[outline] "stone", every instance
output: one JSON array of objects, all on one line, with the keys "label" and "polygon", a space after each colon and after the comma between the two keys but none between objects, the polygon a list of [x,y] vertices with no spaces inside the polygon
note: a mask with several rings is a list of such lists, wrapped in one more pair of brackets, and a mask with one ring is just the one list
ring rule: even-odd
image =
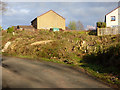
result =
[{"label": "stone", "polygon": [[7,51],[7,49],[11,43],[12,42],[7,42],[4,47],[4,48],[0,51],[5,52],[6,49]]},{"label": "stone", "polygon": [[86,46],[86,42],[84,41],[82,41],[81,44],[82,47]]},{"label": "stone", "polygon": [[15,35],[14,31],[12,34]]}]

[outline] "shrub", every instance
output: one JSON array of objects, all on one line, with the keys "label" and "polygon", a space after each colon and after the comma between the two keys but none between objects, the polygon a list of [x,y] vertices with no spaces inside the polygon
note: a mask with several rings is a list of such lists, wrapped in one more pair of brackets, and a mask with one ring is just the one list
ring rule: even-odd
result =
[{"label": "shrub", "polygon": [[100,28],[105,28],[106,27],[106,23],[104,22],[97,22],[97,27]]},{"label": "shrub", "polygon": [[85,56],[82,58],[86,61],[85,62],[93,64],[94,62],[94,64],[98,64],[104,66],[105,67],[109,67],[114,66],[112,67],[119,68],[120,70],[120,43],[117,44],[109,47],[109,48],[101,50],[103,49],[101,47],[100,50],[96,53],[92,53]]},{"label": "shrub", "polygon": [[14,30],[14,26],[11,26],[13,27],[9,27],[7,30],[7,33],[12,33]]},{"label": "shrub", "polygon": [[97,35],[97,34],[96,30],[89,30],[88,34],[91,35]]}]

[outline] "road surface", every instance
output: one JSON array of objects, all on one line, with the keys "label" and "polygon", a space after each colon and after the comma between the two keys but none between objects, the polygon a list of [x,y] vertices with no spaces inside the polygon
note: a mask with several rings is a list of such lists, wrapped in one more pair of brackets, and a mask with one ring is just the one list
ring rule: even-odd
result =
[{"label": "road surface", "polygon": [[2,64],[2,85],[5,89],[5,87],[10,88],[111,88],[109,87],[87,75],[79,70],[77,70],[71,66],[59,64],[57,63],[41,61],[33,60],[24,59],[12,57],[3,57]]}]

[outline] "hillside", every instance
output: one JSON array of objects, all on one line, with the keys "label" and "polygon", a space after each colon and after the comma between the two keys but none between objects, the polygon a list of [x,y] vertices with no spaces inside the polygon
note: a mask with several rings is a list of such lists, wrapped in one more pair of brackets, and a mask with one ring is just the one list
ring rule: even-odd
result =
[{"label": "hillside", "polygon": [[119,85],[120,83],[120,51],[120,35],[110,36],[101,36],[89,35],[89,32],[79,31],[73,31],[69,32],[65,31],[58,32],[40,31],[32,32],[20,31],[16,31],[14,36],[12,33],[3,32],[2,35],[2,50],[8,41],[12,43],[10,45],[8,48],[3,54],[4,55],[9,55],[21,57],[34,58],[42,58],[45,60],[47,60],[62,63],[74,65],[84,69],[89,73],[96,77],[100,78],[104,81],[106,81],[111,84],[117,86],[115,87],[120,87]]}]

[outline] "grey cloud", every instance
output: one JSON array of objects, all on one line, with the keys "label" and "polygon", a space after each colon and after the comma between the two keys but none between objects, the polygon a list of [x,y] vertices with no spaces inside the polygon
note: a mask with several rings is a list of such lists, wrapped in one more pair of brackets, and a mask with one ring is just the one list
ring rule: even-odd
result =
[{"label": "grey cloud", "polygon": [[12,2],[8,3],[8,5],[11,10],[13,10],[13,12],[7,11],[6,14],[11,14],[8,16],[3,16],[3,24],[5,29],[7,26],[19,24],[27,25],[27,24],[29,25],[31,21],[32,20],[36,17],[46,12],[51,9],[53,10],[65,18],[66,18],[66,25],[68,25],[69,21],[73,20],[78,21],[76,20],[81,20],[82,23],[83,21],[84,26],[90,25],[94,25],[100,18],[104,18],[105,14],[106,14],[112,10],[117,7],[117,3],[115,2],[106,2],[108,3],[102,2],[84,2],[49,2],[51,3],[43,2],[39,3],[39,2]]}]

